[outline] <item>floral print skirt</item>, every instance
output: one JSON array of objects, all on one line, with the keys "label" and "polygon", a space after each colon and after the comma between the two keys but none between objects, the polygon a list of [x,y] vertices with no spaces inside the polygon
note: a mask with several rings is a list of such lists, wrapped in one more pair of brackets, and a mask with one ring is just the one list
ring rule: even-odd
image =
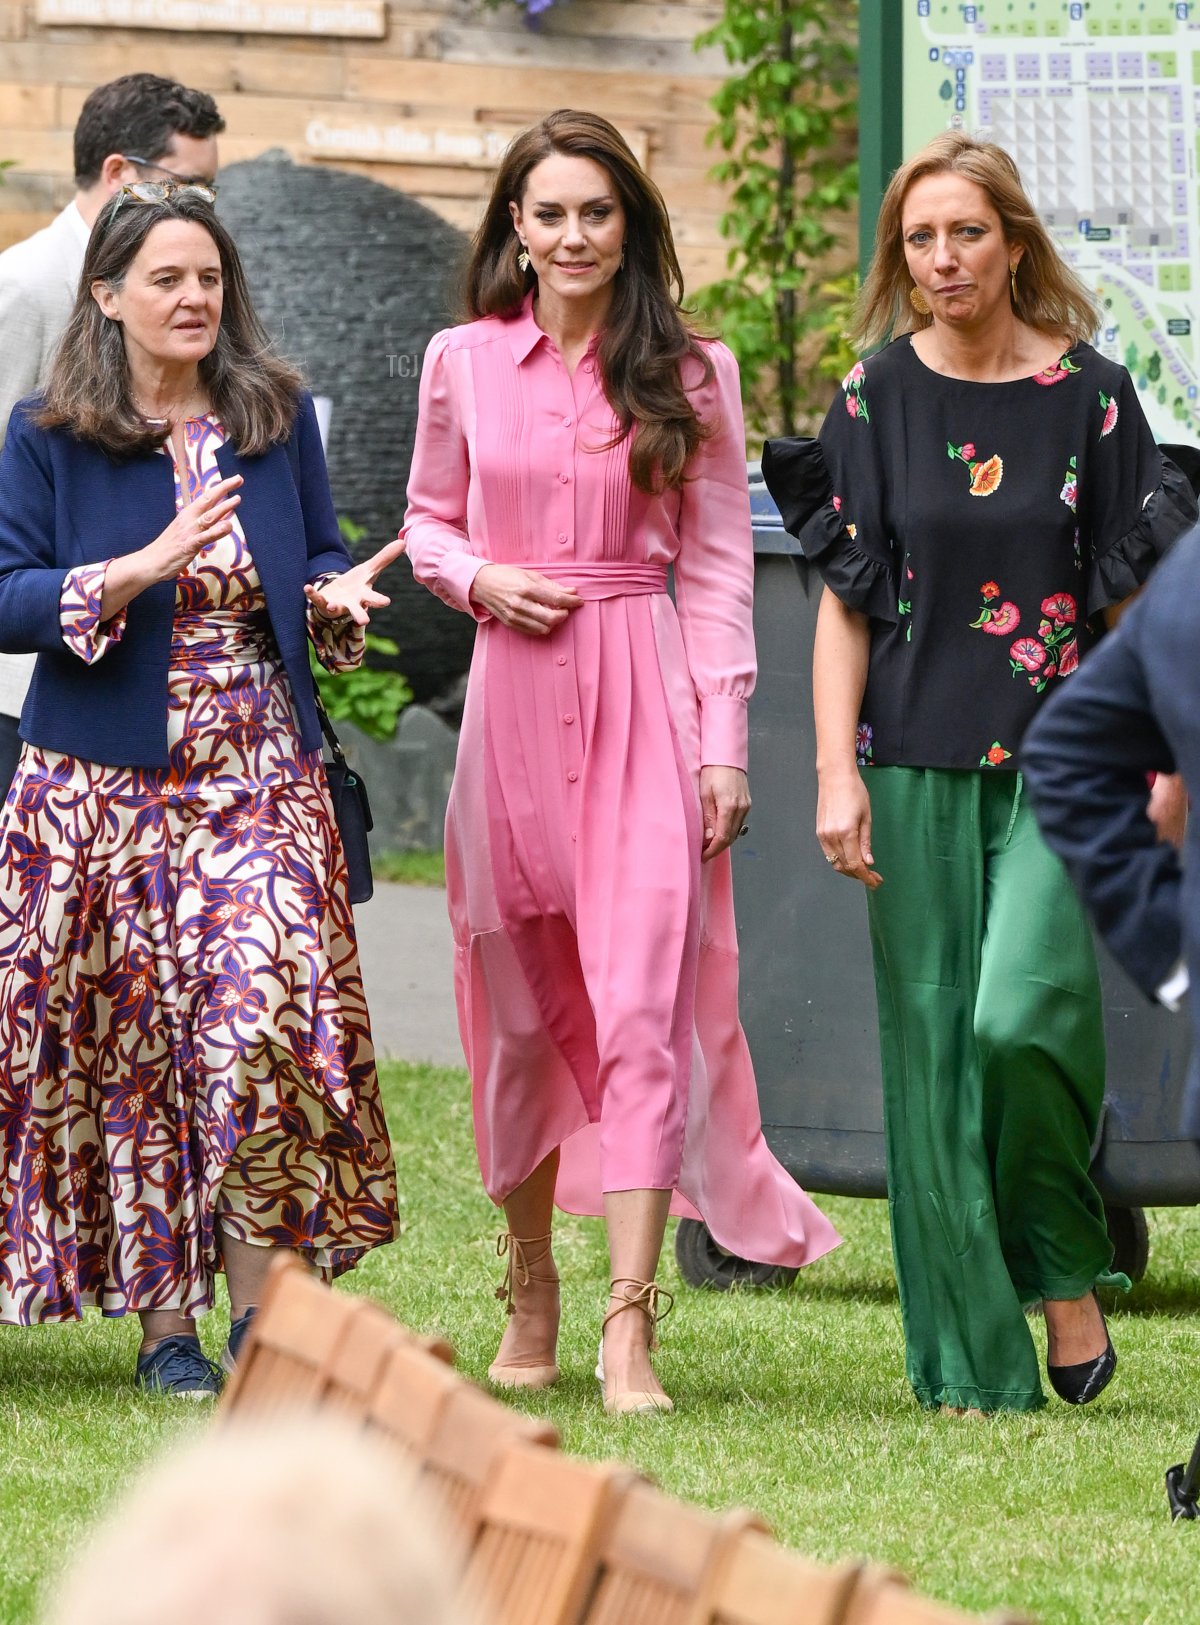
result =
[{"label": "floral print skirt", "polygon": [[259,612],[177,614],[170,680],[171,767],[160,771],[107,767],[27,745],[0,823],[0,1145],[0,1321],[25,1324],[74,1318],[88,1305],[110,1314],[170,1307],[190,1315],[210,1307],[221,1236],[302,1250],[333,1274],[396,1233],[395,1187],[341,856],[317,753],[302,752],[293,721],[290,693],[257,597]]}]

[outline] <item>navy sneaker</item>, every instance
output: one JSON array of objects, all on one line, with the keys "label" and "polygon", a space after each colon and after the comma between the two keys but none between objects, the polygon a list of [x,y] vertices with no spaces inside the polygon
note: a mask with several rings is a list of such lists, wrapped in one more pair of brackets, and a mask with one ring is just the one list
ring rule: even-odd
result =
[{"label": "navy sneaker", "polygon": [[135,1379],[137,1385],[147,1392],[180,1398],[201,1399],[215,1398],[220,1394],[223,1383],[221,1372],[203,1353],[198,1338],[193,1335],[176,1335],[165,1338],[149,1351],[138,1356]]},{"label": "navy sneaker", "polygon": [[241,1315],[232,1320],[228,1339],[220,1358],[220,1369],[227,1374],[232,1373],[246,1335],[252,1321],[257,1311],[257,1306],[251,1306]]}]

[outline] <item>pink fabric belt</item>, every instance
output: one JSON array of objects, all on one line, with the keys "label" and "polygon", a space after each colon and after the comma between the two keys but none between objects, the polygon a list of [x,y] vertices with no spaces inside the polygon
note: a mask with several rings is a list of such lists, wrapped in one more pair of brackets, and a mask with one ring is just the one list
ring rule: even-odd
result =
[{"label": "pink fabric belt", "polygon": [[664,593],[667,589],[667,568],[664,564],[598,560],[583,562],[520,563],[520,567],[542,574],[586,600],[596,600],[622,596],[637,596]]}]

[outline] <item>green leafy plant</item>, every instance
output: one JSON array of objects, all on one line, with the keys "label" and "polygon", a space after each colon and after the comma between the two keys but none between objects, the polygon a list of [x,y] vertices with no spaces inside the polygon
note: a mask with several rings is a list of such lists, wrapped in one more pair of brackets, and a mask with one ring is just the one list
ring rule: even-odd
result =
[{"label": "green leafy plant", "polygon": [[[411,687],[402,675],[390,667],[372,662],[371,655],[395,658],[400,650],[394,640],[368,632],[365,636],[366,652],[361,666],[348,672],[330,673],[321,666],[310,647],[310,664],[325,708],[333,721],[350,723],[372,738],[387,742],[394,736],[400,711],[414,698]],[[339,529],[348,547],[352,548],[367,535],[366,528],[340,516]]]},{"label": "green leafy plant", "polygon": [[[835,5],[832,0],[726,0],[722,20],[696,40],[697,47],[719,46],[730,65],[742,69],[726,80],[711,101],[717,118],[708,138],[726,153],[711,174],[729,190],[729,206],[719,225],[729,245],[726,277],[700,290],[697,303],[738,357],[752,424],[794,433],[803,415],[824,404],[819,363],[846,302],[845,275],[852,252],[834,228],[836,216],[850,212],[857,201],[857,170],[852,141],[857,107],[856,50],[857,5]],[[834,347],[845,350],[839,325]]]}]

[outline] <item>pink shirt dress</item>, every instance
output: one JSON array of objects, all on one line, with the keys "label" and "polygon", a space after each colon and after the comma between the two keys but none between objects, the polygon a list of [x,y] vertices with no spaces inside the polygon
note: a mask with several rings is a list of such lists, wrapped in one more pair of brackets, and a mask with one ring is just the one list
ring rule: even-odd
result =
[{"label": "pink shirt dress", "polygon": [[[716,429],[696,455],[683,488],[649,497],[630,483],[627,442],[609,446],[617,423],[600,386],[593,345],[572,374],[526,304],[515,319],[488,318],[435,335],[426,354],[404,532],[416,579],[479,623],[447,822],[447,876],[460,1030],[472,1082],[477,1147],[486,1190],[500,1204],[556,1146],[562,1149],[556,1199],[569,1212],[601,1213],[603,1191],[673,1189],[673,1212],[703,1218],[718,1244],[746,1259],[798,1266],[836,1246],[837,1232],[769,1152],[762,1134],[755,1079],[737,1008],[737,945],[728,852],[702,866],[701,764],[747,765],[747,703],[756,672],[752,625],[753,557],[737,365],[723,344],[707,345],[714,377],[689,389],[703,421]],[[585,599],[560,628],[541,638],[510,630],[470,602],[471,583],[484,562],[536,568]],[[666,592],[668,565],[674,565],[675,604]]]}]

